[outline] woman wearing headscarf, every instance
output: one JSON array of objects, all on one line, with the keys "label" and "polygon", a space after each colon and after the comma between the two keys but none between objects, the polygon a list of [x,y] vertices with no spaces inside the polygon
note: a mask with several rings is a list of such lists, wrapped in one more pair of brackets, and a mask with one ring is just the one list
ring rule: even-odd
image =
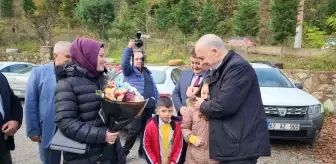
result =
[{"label": "woman wearing headscarf", "polygon": [[73,41],[70,50],[72,61],[65,63],[63,66],[56,69],[57,85],[55,98],[56,108],[56,123],[61,132],[67,137],[76,141],[88,144],[89,148],[86,154],[76,154],[67,152],[63,152],[64,160],[64,164],[91,164],[95,163],[108,164],[122,164],[126,163],[122,147],[117,133],[111,133],[104,124],[98,113],[101,107],[100,97],[94,93],[96,90],[100,90],[104,84],[104,78],[103,74],[105,70],[104,64],[105,60],[104,55],[104,45],[94,40],[85,38],[80,38]]}]

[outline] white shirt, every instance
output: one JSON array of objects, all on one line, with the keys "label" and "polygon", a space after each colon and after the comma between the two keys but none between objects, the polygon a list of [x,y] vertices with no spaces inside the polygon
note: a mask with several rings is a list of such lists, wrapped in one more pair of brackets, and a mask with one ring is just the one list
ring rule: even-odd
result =
[{"label": "white shirt", "polygon": [[164,123],[159,117],[159,126],[163,125],[168,124],[171,122],[171,118],[168,122],[169,123]]},{"label": "white shirt", "polygon": [[2,97],[0,94],[0,113],[1,113],[4,120],[5,117],[5,112],[4,114],[3,104]]}]

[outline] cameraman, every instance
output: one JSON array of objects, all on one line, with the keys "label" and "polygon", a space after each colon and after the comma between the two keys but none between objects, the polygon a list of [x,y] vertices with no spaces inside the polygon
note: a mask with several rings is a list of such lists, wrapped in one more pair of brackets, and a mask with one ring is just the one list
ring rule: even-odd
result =
[{"label": "cameraman", "polygon": [[[122,62],[121,64],[124,77],[124,81],[127,82],[138,90],[141,95],[146,99],[149,98],[148,102],[141,117],[135,120],[130,124],[128,136],[126,138],[124,148],[126,157],[128,155],[136,140],[138,135],[140,135],[140,143],[138,153],[140,157],[144,157],[143,142],[143,132],[145,128],[146,123],[151,117],[153,112],[154,112],[159,95],[158,91],[150,71],[144,65],[145,58],[144,54],[140,51],[134,51],[136,46],[135,40],[130,40],[127,48],[125,48],[122,58]],[[152,97],[156,100],[150,98]]]}]

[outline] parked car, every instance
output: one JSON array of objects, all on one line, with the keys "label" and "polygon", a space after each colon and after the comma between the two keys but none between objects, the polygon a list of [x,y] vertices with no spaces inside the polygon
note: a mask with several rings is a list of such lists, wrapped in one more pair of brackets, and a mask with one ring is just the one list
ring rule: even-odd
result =
[{"label": "parked car", "polygon": [[232,38],[226,42],[227,45],[232,46],[256,46],[256,43],[252,41],[246,37],[235,37],[233,38]]},{"label": "parked car", "polygon": [[323,125],[324,115],[324,108],[320,101],[303,90],[303,85],[298,83],[293,84],[276,66],[264,63],[251,63],[252,67],[254,68],[257,75],[260,87],[262,99],[267,117],[267,125],[269,130],[270,138],[275,139],[297,140],[306,142],[312,145],[314,144],[319,135]]},{"label": "parked car", "polygon": [[[169,94],[171,95],[180,76],[182,71],[180,68],[173,66],[149,66],[147,67],[152,73],[153,78],[158,90],[159,94]],[[124,81],[124,77],[121,69],[121,71],[116,74],[112,79],[113,79],[116,81],[122,82]],[[176,111],[174,109],[174,115],[176,115]]]},{"label": "parked car", "polygon": [[0,72],[4,74],[5,76],[9,74],[15,74],[24,69],[32,66],[36,66],[35,64],[26,62],[19,62],[5,61],[1,61],[0,64]]},{"label": "parked car", "polygon": [[16,73],[8,74],[7,73],[6,77],[15,95],[19,97],[22,101],[25,97],[25,93],[26,87],[30,74],[31,70],[35,67],[37,66],[35,65],[36,66],[31,66],[24,69]]}]

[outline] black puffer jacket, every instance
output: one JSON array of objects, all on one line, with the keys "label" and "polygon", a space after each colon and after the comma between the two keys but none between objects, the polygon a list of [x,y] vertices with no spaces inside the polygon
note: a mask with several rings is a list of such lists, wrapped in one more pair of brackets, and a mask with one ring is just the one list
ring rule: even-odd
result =
[{"label": "black puffer jacket", "polygon": [[[97,163],[103,153],[104,147],[106,148],[107,144],[105,143],[106,131],[107,129],[98,114],[98,112],[101,108],[100,97],[95,94],[95,91],[99,89],[101,80],[90,78],[87,75],[87,71],[76,64],[72,62],[68,62],[61,67],[56,67],[57,85],[55,98],[56,108],[56,120],[57,126],[65,136],[80,142],[89,144],[90,148],[87,154],[83,154],[83,155],[64,152],[64,163],[71,164],[88,164]],[[122,147],[119,139],[112,145],[108,147],[113,150],[112,154],[108,155],[109,159],[101,163],[105,164],[125,163],[125,159]]]}]

